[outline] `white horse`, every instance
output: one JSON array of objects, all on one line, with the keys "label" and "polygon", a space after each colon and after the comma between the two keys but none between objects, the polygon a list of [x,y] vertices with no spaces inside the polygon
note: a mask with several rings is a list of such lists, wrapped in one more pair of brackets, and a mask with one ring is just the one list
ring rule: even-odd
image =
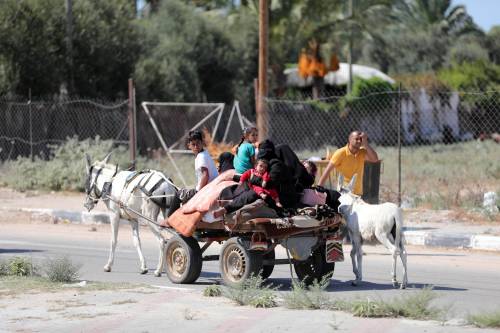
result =
[{"label": "white horse", "polygon": [[350,239],[352,243],[351,258],[355,280],[351,284],[356,285],[362,281],[362,258],[363,254],[362,247],[363,240],[369,241],[375,238],[387,248],[392,255],[393,260],[392,271],[392,282],[394,287],[398,286],[396,275],[396,261],[399,253],[403,266],[403,279],[400,288],[405,290],[407,283],[407,253],[404,246],[404,237],[402,233],[402,213],[400,208],[396,205],[392,203],[386,203],[374,205],[364,202],[361,197],[353,194],[352,190],[357,176],[355,174],[346,188],[343,187],[343,176],[339,177],[338,191],[341,195],[339,199],[340,204],[339,211],[345,218]]},{"label": "white horse", "polygon": [[140,271],[142,275],[148,271],[142,250],[139,235],[139,223],[147,223],[157,239],[159,248],[159,255],[158,266],[154,272],[155,276],[160,277],[164,263],[165,239],[162,237],[159,226],[124,208],[130,208],[156,222],[161,208],[165,217],[165,208],[171,206],[177,189],[173,183],[160,172],[152,170],[136,171],[119,171],[117,166],[108,163],[110,153],[102,161],[98,161],[92,164],[89,156],[86,154],[86,164],[87,178],[85,187],[87,196],[84,205],[89,211],[102,199],[112,214],[111,221],[111,246],[108,261],[104,267],[104,272],[110,272],[114,261],[114,255],[117,242],[119,223],[121,219],[128,220],[132,228],[133,241],[140,259]]}]

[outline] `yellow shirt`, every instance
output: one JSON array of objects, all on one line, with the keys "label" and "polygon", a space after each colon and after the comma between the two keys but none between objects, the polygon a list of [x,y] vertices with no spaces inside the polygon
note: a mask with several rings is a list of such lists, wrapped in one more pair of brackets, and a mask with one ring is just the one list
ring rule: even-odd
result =
[{"label": "yellow shirt", "polygon": [[363,183],[364,165],[366,153],[366,149],[360,149],[357,154],[352,154],[348,148],[348,144],[346,146],[336,150],[330,160],[330,161],[334,166],[336,170],[342,174],[345,178],[345,182],[349,182],[354,174],[357,174],[355,185],[354,183],[353,193],[357,195],[363,195]]}]

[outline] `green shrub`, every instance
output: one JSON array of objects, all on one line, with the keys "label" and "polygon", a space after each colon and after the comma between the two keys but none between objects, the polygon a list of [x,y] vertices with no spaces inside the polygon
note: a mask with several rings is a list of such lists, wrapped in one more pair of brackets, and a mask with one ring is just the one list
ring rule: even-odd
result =
[{"label": "green shrub", "polygon": [[9,275],[9,267],[7,261],[4,260],[0,260],[0,276],[4,276]]},{"label": "green shrub", "polygon": [[[84,191],[85,174],[85,154],[90,155],[92,161],[102,160],[108,152],[112,151],[110,163],[118,165],[122,170],[128,168],[130,163],[129,154],[125,146],[114,147],[112,140],[101,140],[97,138],[80,141],[76,138],[69,138],[64,144],[57,146],[52,146],[49,158],[36,157],[34,161],[29,158],[19,158],[13,161],[7,161],[0,168],[0,184],[20,191],[35,190],[47,190],[58,191],[62,190],[75,191]],[[175,169],[167,158],[156,160],[150,160],[140,156],[137,160],[137,169],[153,169],[162,171],[176,183],[181,185],[181,181],[175,173]],[[185,171],[191,168],[192,172],[187,171],[184,175],[188,184],[194,184],[194,164],[191,156],[176,157],[176,162],[180,169]]]},{"label": "green shrub", "polygon": [[16,257],[11,258],[8,262],[8,275],[21,276],[32,276],[37,275],[38,271],[38,267],[34,265],[30,259],[23,257]]},{"label": "green shrub", "polygon": [[[379,78],[376,77],[366,80],[357,77],[353,84],[352,92],[345,97],[344,106],[355,112],[359,109],[361,113],[367,110],[372,110],[372,112],[384,113],[385,112],[393,112],[394,108],[393,103],[398,97],[397,93],[391,94],[391,92],[396,92],[396,87],[392,84]],[[375,105],[377,106],[376,108],[372,107]]]},{"label": "green shrub", "polygon": [[81,267],[81,264],[75,264],[67,257],[61,257],[59,258],[51,259],[47,259],[45,262],[44,269],[47,276],[50,281],[55,282],[63,282],[67,283],[76,281],[79,277],[79,271]]},{"label": "green shrub", "polygon": [[471,315],[468,318],[468,322],[471,324],[481,328],[487,328],[485,327],[495,328],[500,328],[500,310],[495,311],[487,313]]},{"label": "green shrub", "polygon": [[330,308],[330,299],[328,295],[325,291],[329,284],[330,283],[331,275],[327,275],[320,281],[316,281],[308,288],[302,281],[292,281],[292,290],[283,296],[285,307],[292,309],[321,309]]},{"label": "green shrub", "polygon": [[443,313],[443,309],[438,309],[430,306],[430,302],[436,297],[431,288],[425,288],[416,293],[395,298],[387,301],[383,300],[374,300],[369,298],[350,301],[341,300],[332,302],[331,310],[341,310],[349,312],[358,317],[402,317],[419,320],[437,319]]},{"label": "green shrub", "polygon": [[220,286],[216,285],[212,285],[208,286],[204,289],[203,294],[206,297],[220,297],[222,294],[222,290]]},{"label": "green shrub", "polygon": [[224,295],[239,305],[248,305],[258,307],[268,308],[277,306],[276,297],[274,293],[275,289],[268,286],[263,286],[263,280],[258,274],[257,276],[253,276],[247,279],[242,283],[235,287],[229,287],[225,290]]}]

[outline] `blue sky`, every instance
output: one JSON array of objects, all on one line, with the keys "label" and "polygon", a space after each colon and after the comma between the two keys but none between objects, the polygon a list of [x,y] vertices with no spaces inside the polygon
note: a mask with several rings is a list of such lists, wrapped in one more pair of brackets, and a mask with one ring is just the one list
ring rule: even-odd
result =
[{"label": "blue sky", "polygon": [[500,0],[453,0],[453,5],[465,5],[468,13],[472,16],[476,24],[480,26],[484,30],[487,32],[492,26],[496,25],[500,25]]}]

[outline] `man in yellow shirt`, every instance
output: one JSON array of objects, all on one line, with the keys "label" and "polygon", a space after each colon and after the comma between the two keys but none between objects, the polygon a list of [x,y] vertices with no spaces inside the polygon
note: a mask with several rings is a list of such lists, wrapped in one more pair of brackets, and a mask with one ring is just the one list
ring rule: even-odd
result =
[{"label": "man in yellow shirt", "polygon": [[363,183],[364,163],[365,161],[374,162],[378,162],[378,155],[368,143],[368,138],[365,132],[357,131],[352,131],[349,136],[347,145],[335,151],[325,171],[321,177],[318,183],[319,186],[323,186],[327,179],[329,174],[334,168],[344,176],[346,182],[349,182],[354,174],[357,174],[356,182],[354,186],[353,193],[359,195],[363,195]]}]

